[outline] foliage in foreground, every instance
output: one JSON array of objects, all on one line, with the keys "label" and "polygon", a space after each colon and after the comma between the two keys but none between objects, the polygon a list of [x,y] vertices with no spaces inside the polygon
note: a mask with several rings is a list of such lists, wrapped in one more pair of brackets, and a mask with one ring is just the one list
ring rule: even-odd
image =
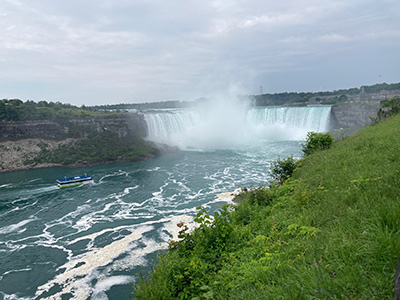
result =
[{"label": "foliage in foreground", "polygon": [[238,199],[238,205],[224,207],[211,218],[204,209],[200,209],[196,219],[200,226],[189,234],[184,224],[180,224],[182,241],[170,243],[169,250],[160,255],[150,274],[142,274],[135,289],[137,299],[392,299],[394,278],[397,260],[400,252],[400,159],[398,153],[400,146],[400,137],[397,132],[400,125],[400,116],[395,116],[380,124],[366,129],[334,145],[326,151],[319,151],[305,158],[301,169],[296,169],[291,178],[280,186],[262,187],[244,191]]},{"label": "foliage in foreground", "polygon": [[305,142],[302,146],[302,151],[305,157],[317,151],[329,149],[332,146],[333,142],[333,138],[331,134],[329,133],[324,133],[308,132],[307,137]]},{"label": "foliage in foreground", "polygon": [[372,122],[376,123],[389,117],[397,114],[400,113],[400,98],[396,97],[394,97],[383,103],[377,114],[377,118],[372,118]]},{"label": "foliage in foreground", "polygon": [[291,177],[296,167],[296,161],[293,157],[292,155],[284,159],[282,159],[279,157],[274,161],[271,164],[270,170],[270,174],[274,180],[275,180],[279,183],[283,183],[283,182]]}]

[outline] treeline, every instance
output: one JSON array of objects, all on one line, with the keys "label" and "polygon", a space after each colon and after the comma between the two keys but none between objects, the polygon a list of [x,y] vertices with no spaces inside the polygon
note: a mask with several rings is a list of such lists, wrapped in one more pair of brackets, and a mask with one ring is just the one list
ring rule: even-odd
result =
[{"label": "treeline", "polygon": [[359,88],[342,89],[333,91],[311,92],[301,92],[299,93],[295,92],[270,94],[266,94],[258,95],[254,96],[256,106],[263,106],[299,104],[304,104],[312,99],[314,99],[322,104],[334,104],[339,102],[343,102],[348,100],[349,96],[354,96],[359,94],[363,91],[367,94],[371,94],[378,93],[385,90],[387,91],[394,90],[400,90],[400,83],[389,84],[385,83],[381,83],[370,86],[363,86]]},{"label": "treeline", "polygon": [[97,116],[103,116],[107,113],[98,111],[93,108],[83,106],[79,108],[79,107],[68,104],[63,104],[59,102],[51,102],[43,101],[35,102],[31,100],[24,102],[19,99],[2,99],[0,102],[0,121],[16,121],[39,120],[49,120],[58,122],[73,118],[81,118]]},{"label": "treeline", "polygon": [[380,83],[382,84],[377,84],[370,86],[365,86],[363,87],[365,92],[368,93],[378,93],[384,90],[390,91],[391,90],[396,90],[400,89],[400,83],[396,83],[392,84]]},{"label": "treeline", "polygon": [[140,103],[120,104],[116,104],[100,105],[94,106],[91,108],[102,110],[137,110],[156,109],[160,109],[181,108],[185,108],[193,106],[193,102],[182,101],[174,100],[169,100],[171,101],[150,102]]},{"label": "treeline", "polygon": [[[333,104],[346,101],[351,97],[359,94],[363,91],[367,94],[379,93],[380,91],[400,90],[400,83],[389,84],[384,83],[368,86],[363,86],[359,88],[342,89],[333,91],[309,92],[288,92],[271,94],[253,95],[241,96],[240,98],[244,101],[253,100],[251,105],[258,106],[270,106],[293,105],[306,105],[307,102],[313,99],[320,104]],[[176,100],[172,101],[155,102],[103,105],[93,106],[94,109],[107,110],[125,110],[134,109],[138,110],[153,109],[167,109],[192,107],[206,102],[210,100],[202,97],[194,101],[180,101]]]},{"label": "treeline", "polygon": [[[347,100],[349,95],[355,95],[359,93],[355,91],[351,90],[343,90],[332,92],[327,92],[309,93],[302,92],[298,93],[296,92],[273,94],[268,94],[258,95],[254,96],[255,102],[255,106],[275,106],[297,104],[297,105],[302,104],[306,105],[307,102],[314,98],[322,104],[333,104],[339,102],[343,102]],[[321,101],[321,97],[328,98]],[[357,88],[353,90],[358,90]]]}]

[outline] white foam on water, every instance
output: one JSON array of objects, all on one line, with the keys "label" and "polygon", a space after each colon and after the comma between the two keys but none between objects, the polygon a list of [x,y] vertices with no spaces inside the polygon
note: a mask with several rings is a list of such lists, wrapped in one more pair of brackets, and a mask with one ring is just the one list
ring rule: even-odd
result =
[{"label": "white foam on water", "polygon": [[[42,294],[48,291],[55,286],[60,286],[61,291],[45,299],[60,299],[62,295],[69,293],[73,295],[72,299],[86,299],[92,296],[93,299],[106,299],[105,291],[109,289],[114,285],[125,284],[129,277],[129,281],[133,281],[133,277],[117,276],[106,277],[116,271],[128,270],[133,267],[146,264],[145,256],[161,249],[167,246],[167,240],[171,239],[178,240],[178,234],[181,229],[175,225],[180,222],[185,222],[191,229],[195,226],[192,216],[180,215],[153,221],[144,222],[139,225],[127,226],[122,226],[105,229],[85,236],[77,237],[66,244],[71,245],[83,240],[88,240],[88,244],[85,252],[74,257],[70,251],[68,262],[58,268],[58,270],[65,270],[47,283],[37,288],[36,297],[41,297]],[[132,232],[127,235],[120,235],[122,237],[101,248],[94,247],[94,242],[96,238],[106,233],[118,232],[122,230]],[[145,238],[144,234],[154,229],[153,225],[159,223],[163,225],[160,235],[164,242],[158,243],[154,240]],[[91,282],[95,279],[99,280],[97,284],[93,288]],[[170,234],[162,233],[166,229]],[[139,240],[141,243],[140,247],[138,244]],[[101,272],[99,268],[103,269]]]},{"label": "white foam on water", "polygon": [[120,193],[115,193],[107,197],[107,199],[114,198],[118,200],[122,199],[125,196],[131,193],[131,191],[135,190],[140,187],[138,186],[140,185],[136,185],[136,186],[124,188],[124,191]]},{"label": "white foam on water", "polygon": [[[129,251],[134,251],[131,246],[133,242],[138,240],[147,232],[153,229],[151,226],[141,226],[138,228],[133,228],[125,227],[124,229],[130,230],[131,234],[125,236],[121,239],[115,241],[101,248],[92,247],[83,254],[73,257],[66,263],[57,269],[66,269],[62,273],[58,274],[54,279],[37,288],[35,295],[39,297],[44,293],[49,291],[52,287],[59,285],[62,291],[48,297],[47,299],[60,299],[63,294],[71,293],[74,299],[86,299],[90,297],[92,288],[91,283],[92,279],[98,278],[97,269],[100,267],[104,267],[112,263],[115,258]],[[101,234],[100,232],[94,234],[76,239],[70,243],[85,239],[93,239]],[[114,232],[116,228],[108,230]],[[104,229],[102,232],[109,231]]]},{"label": "white foam on water", "polygon": [[12,205],[14,205],[19,202],[25,201],[29,199],[29,197],[20,197],[22,198],[18,198],[10,203],[14,204]]},{"label": "white foam on water", "polygon": [[[161,237],[166,241],[170,240],[179,241],[180,239],[178,236],[180,231],[182,230],[182,227],[179,227],[176,225],[183,222],[188,228],[188,231],[186,232],[190,232],[194,230],[197,226],[197,225],[194,221],[194,217],[190,215],[179,215],[171,217],[169,221],[163,224],[163,228],[161,230]],[[168,234],[166,233],[164,232],[168,232]]]},{"label": "white foam on water", "polygon": [[[0,218],[1,218],[7,215],[8,214],[9,214],[16,211],[20,210],[20,209],[18,206],[10,210],[3,212],[5,213],[0,214]],[[35,204],[38,202],[36,201],[34,204]],[[31,206],[29,205],[25,207]]]},{"label": "white foam on water", "polygon": [[7,188],[12,187],[12,184],[10,183],[8,184],[6,184],[0,185],[0,188]]},{"label": "white foam on water", "polygon": [[205,194],[202,193],[203,189],[200,189],[199,191],[192,195],[187,195],[186,198],[190,200],[193,200]]},{"label": "white foam on water", "polygon": [[29,218],[31,219],[24,220],[18,223],[10,225],[0,228],[0,234],[8,234],[12,232],[20,231],[20,228],[29,223],[38,219],[35,217],[33,218]]},{"label": "white foam on water", "polygon": [[225,201],[229,203],[234,203],[233,200],[236,197],[240,194],[241,190],[240,187],[232,192],[225,192],[217,194],[217,198],[213,201],[208,202],[208,204],[210,203],[222,201]]},{"label": "white foam on water", "polygon": [[134,281],[134,277],[132,276],[124,276],[120,275],[122,276],[114,276],[108,277],[96,283],[95,287],[93,289],[93,294],[91,298],[91,299],[96,300],[108,299],[108,298],[105,292],[109,290],[112,287],[116,285],[122,285],[127,284]]},{"label": "white foam on water", "polygon": [[25,297],[21,297],[15,294],[7,294],[1,291],[0,290],[0,295],[2,295],[4,300],[32,300],[35,298]]},{"label": "white foam on water", "polygon": [[3,275],[3,276],[8,274],[20,272],[25,272],[33,270],[30,268],[25,268],[23,269],[13,270],[7,271],[1,275]]},{"label": "white foam on water", "polygon": [[129,176],[129,173],[125,171],[120,170],[111,174],[108,174],[100,178],[98,181],[100,183],[105,179],[109,177],[120,176],[122,175]]},{"label": "white foam on water", "polygon": [[155,167],[153,168],[147,169],[146,171],[150,172],[157,171],[161,169],[160,167]]}]

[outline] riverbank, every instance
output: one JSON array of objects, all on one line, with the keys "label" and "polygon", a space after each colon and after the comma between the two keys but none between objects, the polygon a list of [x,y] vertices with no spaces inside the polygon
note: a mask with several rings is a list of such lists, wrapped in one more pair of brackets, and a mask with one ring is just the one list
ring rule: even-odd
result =
[{"label": "riverbank", "polygon": [[[52,140],[36,138],[27,139],[12,141],[6,141],[0,142],[0,173],[14,172],[19,171],[55,167],[77,167],[98,165],[116,162],[121,162],[138,161],[155,157],[160,155],[179,150],[175,147],[171,147],[163,144],[157,144],[151,143],[146,147],[142,147],[142,149],[133,153],[129,152],[129,147],[125,147],[126,152],[121,152],[114,156],[109,155],[106,159],[102,158],[90,160],[80,159],[72,159],[71,163],[67,163],[62,159],[53,159],[52,154],[58,153],[64,151],[68,152],[70,148],[76,148],[76,143],[85,141],[83,139],[69,138],[62,140]],[[103,146],[93,144],[94,148]],[[120,145],[116,145],[113,146],[117,149]],[[43,159],[36,159],[41,156]]]},{"label": "riverbank", "polygon": [[61,166],[63,164],[57,163],[39,163],[33,166],[25,164],[27,160],[32,160],[42,149],[38,146],[42,143],[47,144],[49,149],[52,150],[58,149],[57,148],[62,145],[67,145],[72,143],[78,139],[69,138],[61,141],[51,140],[45,140],[37,138],[27,139],[12,141],[6,141],[0,142],[0,173],[12,172],[33,169]]}]

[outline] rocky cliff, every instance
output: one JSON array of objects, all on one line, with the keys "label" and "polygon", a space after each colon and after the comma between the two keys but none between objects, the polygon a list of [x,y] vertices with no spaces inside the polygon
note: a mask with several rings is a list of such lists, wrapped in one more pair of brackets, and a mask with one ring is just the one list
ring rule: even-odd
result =
[{"label": "rocky cliff", "polygon": [[97,118],[91,118],[71,119],[57,123],[57,122],[43,120],[35,121],[22,121],[0,122],[0,141],[5,141],[38,138],[57,140],[62,140],[68,138],[74,138],[85,137],[89,132],[93,131],[97,132],[110,131],[118,133],[118,137],[135,137],[133,136],[145,137],[147,133],[147,126],[142,114],[125,114],[117,117]]},{"label": "rocky cliff", "polygon": [[[128,141],[131,148],[136,146],[140,147],[142,138],[146,136],[147,132],[147,126],[142,115],[134,114],[123,114],[119,116],[103,117],[78,118],[65,120],[57,122],[43,120],[33,121],[20,121],[0,122],[0,172],[18,171],[28,169],[58,166],[63,165],[63,163],[50,161],[34,162],[35,158],[44,153],[44,151],[56,151],[61,147],[70,146],[74,145],[80,141],[86,140],[90,133],[98,133],[103,136],[107,136],[107,132],[112,133],[117,133],[118,138],[122,141]],[[171,150],[165,149],[161,146],[155,145],[141,152],[137,157],[131,159],[134,160],[150,157]],[[119,147],[116,143],[115,148]]]},{"label": "rocky cliff", "polygon": [[350,134],[366,126],[371,123],[371,118],[377,117],[377,113],[380,107],[380,102],[370,102],[366,103],[343,103],[332,107],[332,118],[333,128],[337,130],[345,130],[346,134]]}]

